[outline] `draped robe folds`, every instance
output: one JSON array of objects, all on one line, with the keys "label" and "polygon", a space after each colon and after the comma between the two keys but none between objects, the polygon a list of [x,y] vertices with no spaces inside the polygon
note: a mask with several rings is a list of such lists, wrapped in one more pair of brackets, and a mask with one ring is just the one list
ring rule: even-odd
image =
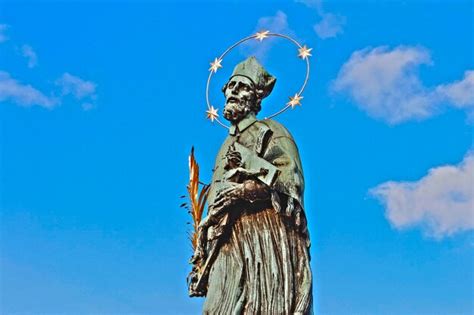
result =
[{"label": "draped robe folds", "polygon": [[[233,128],[222,146],[217,157],[208,202],[212,204],[220,187],[224,184],[226,156],[229,147],[236,141],[253,151],[278,168],[278,177],[270,184],[271,194],[270,200],[252,203],[240,203],[228,209],[218,225],[210,228],[208,248],[218,239],[223,240],[210,270],[208,281],[207,296],[203,310],[203,314],[310,314],[312,310],[312,278],[310,269],[309,240],[303,203],[304,179],[298,151],[291,134],[280,124],[271,120],[257,121],[254,116],[250,116]],[[262,130],[270,131],[262,138]]]}]

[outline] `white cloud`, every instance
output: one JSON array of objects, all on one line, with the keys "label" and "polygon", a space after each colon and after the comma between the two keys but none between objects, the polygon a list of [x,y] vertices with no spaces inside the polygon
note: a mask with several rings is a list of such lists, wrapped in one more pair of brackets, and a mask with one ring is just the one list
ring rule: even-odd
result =
[{"label": "white cloud", "polygon": [[[28,67],[31,68],[35,67],[37,64],[37,56],[35,52],[31,46],[29,45],[23,44],[19,50],[22,56],[28,59]],[[7,41],[9,39],[6,34],[6,30],[10,27],[8,25],[4,24],[0,24],[0,43]],[[18,50],[18,46],[14,48]]]},{"label": "white cloud", "polygon": [[381,201],[386,206],[386,217],[396,229],[405,229],[411,227],[418,226],[422,228],[426,235],[439,239],[457,233],[474,229],[474,153],[470,151],[459,165],[448,165],[433,168],[429,170],[427,175],[415,182],[399,182],[389,181],[374,188],[369,192]]},{"label": "white cloud", "polygon": [[68,73],[64,73],[55,83],[60,86],[62,90],[63,95],[67,95],[72,94],[78,99],[82,99],[89,96],[94,96],[96,88],[96,84],[91,81],[87,81],[75,76]]},{"label": "white cloud", "polygon": [[[11,102],[21,106],[33,106],[35,105],[47,108],[52,108],[61,104],[64,98],[69,95],[73,96],[78,100],[83,100],[81,107],[86,111],[95,108],[95,101],[97,97],[96,92],[96,85],[94,82],[85,80],[66,72],[60,78],[56,80],[56,84],[61,90],[58,96],[54,96],[59,93],[51,92],[49,96],[29,84],[24,84],[13,78],[8,72],[0,70],[0,102]],[[17,51],[28,60],[28,68],[36,67],[38,58],[36,53],[31,46],[24,44],[20,48],[16,47]],[[0,43],[8,40],[5,33],[9,26],[5,24],[0,24]]]},{"label": "white cloud", "polygon": [[7,29],[8,29],[8,25],[4,24],[0,24],[0,43],[7,41],[8,39],[7,35],[5,34]]},{"label": "white cloud", "polygon": [[346,22],[346,18],[340,15],[329,13],[325,13],[321,16],[322,20],[314,26],[314,30],[321,39],[333,38],[338,35],[343,33],[343,27]]},{"label": "white cloud", "polygon": [[78,100],[88,100],[81,105],[85,112],[92,109],[95,107],[92,102],[97,98],[96,93],[96,84],[91,81],[87,81],[75,76],[68,73],[64,73],[56,82],[57,85],[61,87],[63,96],[72,95]]},{"label": "white cloud", "polygon": [[314,30],[318,36],[322,39],[334,38],[343,33],[343,28],[346,23],[346,17],[339,14],[335,14],[324,11],[322,0],[296,0],[297,3],[301,3],[305,5],[310,8],[315,9],[318,15],[321,19],[319,23],[318,23],[313,26]]},{"label": "white cloud", "polygon": [[452,104],[457,107],[463,108],[474,107],[474,70],[470,70],[465,72],[463,79],[452,83],[443,85],[439,85],[436,89],[436,94],[445,99]]},{"label": "white cloud", "polygon": [[63,96],[72,95],[78,100],[84,100],[85,102],[81,105],[83,110],[88,111],[95,107],[93,103],[97,97],[96,92],[97,84],[91,81],[87,81],[71,74],[66,72],[56,81],[56,85],[60,86],[62,91],[61,91]]},{"label": "white cloud", "polygon": [[314,9],[318,10],[318,12],[323,10],[322,7],[322,0],[295,0],[296,3],[301,3],[305,5],[310,8],[314,8]]},{"label": "white cloud", "polygon": [[36,53],[31,46],[24,44],[21,48],[21,52],[24,57],[27,58],[28,62],[28,67],[31,68],[35,67],[37,64],[37,57]]},{"label": "white cloud", "polygon": [[30,85],[23,84],[16,80],[11,77],[9,73],[4,71],[0,71],[0,102],[10,101],[18,105],[23,106],[35,106],[33,105],[41,106],[47,108],[52,108],[60,103],[57,98],[51,96],[47,96],[40,91]]},{"label": "white cloud", "polygon": [[[288,25],[287,16],[284,12],[279,10],[274,16],[270,16],[262,17],[258,20],[256,28],[254,29],[254,33],[264,30],[268,30],[273,33],[281,33],[291,35],[293,34],[293,32]],[[252,55],[261,61],[264,59],[267,53],[270,48],[274,38],[267,38],[261,42],[259,41],[250,41],[245,43],[242,47],[242,52],[246,55]]]},{"label": "white cloud", "polygon": [[260,18],[258,21],[256,29],[257,31],[262,30],[270,30],[271,32],[280,33],[284,33],[290,31],[287,20],[287,16],[284,12],[280,10],[278,10],[274,16],[269,16]]},{"label": "white cloud", "polygon": [[400,46],[391,50],[387,47],[381,46],[372,49],[368,48],[354,52],[349,59],[342,67],[332,87],[334,91],[345,93],[351,97],[361,109],[367,112],[370,116],[384,120],[391,124],[396,124],[404,121],[425,119],[439,112],[442,104],[448,103],[453,106],[472,110],[474,105],[473,86],[474,75],[472,71],[467,71],[463,80],[447,84],[443,84],[430,88],[425,87],[421,81],[417,71],[420,65],[431,64],[430,54],[426,49],[419,47]]},{"label": "white cloud", "polygon": [[11,76],[8,72],[0,71],[0,102],[5,102],[9,101],[18,105],[27,107],[32,106],[39,106],[47,108],[52,108],[61,104],[65,96],[72,95],[77,99],[86,101],[81,105],[83,110],[87,111],[95,108],[94,102],[97,97],[95,93],[96,89],[96,84],[90,81],[86,81],[79,78],[68,73],[66,73],[55,82],[61,87],[61,95],[58,97],[53,93],[49,96],[30,85],[24,84],[13,78]]},{"label": "white cloud", "polygon": [[86,103],[88,102],[84,103],[80,106],[82,107],[84,111],[88,111],[94,109],[95,107],[95,105],[91,103]]}]

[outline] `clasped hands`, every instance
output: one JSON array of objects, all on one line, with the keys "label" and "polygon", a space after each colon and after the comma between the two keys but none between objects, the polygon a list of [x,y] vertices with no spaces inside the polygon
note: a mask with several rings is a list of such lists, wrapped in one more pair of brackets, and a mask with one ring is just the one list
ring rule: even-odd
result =
[{"label": "clasped hands", "polygon": [[[254,178],[245,180],[241,182],[226,181],[226,186],[217,192],[216,196],[213,203],[209,205],[209,210],[208,215],[200,224],[198,230],[199,237],[196,249],[191,261],[194,264],[205,259],[205,248],[207,240],[207,231],[209,227],[218,224],[219,220],[225,215],[227,209],[235,205],[239,202],[244,201],[252,203],[258,200],[264,200],[270,197],[270,188],[255,177]],[[239,170],[238,173],[242,174],[243,172]],[[260,174],[260,172],[253,174],[254,175]],[[248,171],[245,175],[249,175]]]},{"label": "clasped hands", "polygon": [[267,185],[258,180],[254,179],[248,179],[242,183],[238,183],[228,182],[228,187],[223,189],[218,192],[214,201],[212,205],[210,205],[210,214],[216,213],[220,213],[224,209],[234,205],[239,201],[246,201],[251,203],[258,200],[262,200],[269,196],[269,189]]}]

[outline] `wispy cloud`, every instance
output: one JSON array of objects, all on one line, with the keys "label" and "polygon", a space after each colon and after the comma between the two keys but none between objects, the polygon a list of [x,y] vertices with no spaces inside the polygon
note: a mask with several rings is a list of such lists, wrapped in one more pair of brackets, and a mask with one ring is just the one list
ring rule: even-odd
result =
[{"label": "wispy cloud", "polygon": [[317,35],[322,39],[334,38],[343,33],[346,22],[346,17],[339,14],[330,13],[324,10],[322,0],[296,0],[297,3],[301,3],[305,5],[310,8],[315,9],[317,13],[321,20],[316,24],[313,27]]},{"label": "wispy cloud", "polygon": [[21,47],[21,53],[28,61],[28,67],[31,68],[35,67],[37,64],[37,55],[36,53],[30,45],[26,45],[26,44]]},{"label": "wispy cloud", "polygon": [[0,24],[0,43],[2,43],[8,40],[8,38],[6,34],[6,30],[8,29],[8,25],[4,24]]},{"label": "wispy cloud", "polygon": [[390,181],[382,184],[369,191],[372,195],[378,198],[386,207],[386,217],[396,229],[404,229],[416,226],[421,227],[427,236],[439,239],[457,233],[474,229],[474,153],[469,151],[459,165],[448,165],[433,168],[429,170],[427,175],[417,181],[411,182],[400,182]]},{"label": "wispy cloud", "polygon": [[4,71],[0,71],[0,102],[10,101],[18,105],[23,106],[35,106],[35,105],[47,108],[52,108],[60,103],[59,99],[52,96],[48,96],[43,93],[30,85],[24,84],[12,78],[9,73]]},{"label": "wispy cloud", "polygon": [[[266,16],[259,19],[253,33],[264,30],[268,30],[273,33],[281,33],[289,35],[293,35],[293,32],[289,26],[287,19],[287,15],[283,11],[279,10],[274,16]],[[264,59],[273,42],[273,38],[268,38],[261,42],[259,41],[251,41],[246,43],[242,48],[242,52],[246,55],[254,55],[257,59],[262,60]]]},{"label": "wispy cloud", "polygon": [[70,95],[74,96],[77,100],[81,100],[85,102],[81,105],[84,110],[89,110],[95,107],[96,91],[96,84],[90,81],[86,81],[80,78],[67,73],[63,74],[55,83],[61,89],[60,93],[52,91],[48,95],[29,84],[25,84],[13,78],[8,72],[0,71],[0,102],[11,102],[17,105],[26,107],[39,106],[46,108],[51,109],[61,104],[66,96]]},{"label": "wispy cloud", "polygon": [[97,97],[96,93],[96,89],[97,85],[93,82],[82,79],[69,73],[64,73],[57,81],[56,79],[56,84],[61,88],[63,96],[72,95],[78,100],[84,100],[85,102],[81,105],[84,110],[89,110],[94,107],[93,103]]},{"label": "wispy cloud", "polygon": [[354,52],[347,62],[343,65],[332,87],[333,91],[344,93],[351,97],[359,107],[373,117],[384,120],[391,124],[395,124],[410,120],[418,120],[425,119],[434,115],[442,109],[440,105],[446,104],[472,111],[474,104],[474,71],[466,71],[463,79],[456,82],[448,83],[429,88],[425,87],[420,78],[417,71],[420,65],[432,64],[429,52],[424,48],[420,47],[400,46],[390,50],[386,45],[372,49],[368,48]]},{"label": "wispy cloud", "polygon": [[82,103],[81,106],[84,111],[88,111],[91,110],[95,108],[95,105],[91,103],[87,102],[86,103]]},{"label": "wispy cloud", "polygon": [[322,0],[295,0],[296,3],[300,3],[305,5],[310,8],[315,9],[320,13],[324,12]]},{"label": "wispy cloud", "polygon": [[[17,105],[28,107],[31,106],[39,106],[51,109],[61,104],[66,96],[72,95],[76,99],[82,101],[81,107],[86,111],[95,108],[95,102],[97,98],[96,89],[97,85],[94,82],[85,80],[66,72],[59,78],[55,82],[57,87],[50,92],[45,94],[38,89],[29,84],[25,84],[16,79],[14,79],[10,73],[0,70],[0,102],[11,102]],[[28,67],[32,68],[36,66],[38,61],[37,55],[33,48],[29,45],[24,44],[19,48],[16,46],[17,53],[19,53],[28,60]],[[5,32],[9,26],[5,24],[0,24],[0,43],[7,40]],[[60,92],[56,91],[59,86]]]},{"label": "wispy cloud", "polygon": [[346,17],[336,14],[328,13],[322,14],[322,20],[314,26],[314,30],[321,39],[333,38],[338,36],[338,35],[343,33],[343,27],[346,22]]},{"label": "wispy cloud", "polygon": [[435,93],[441,98],[442,98],[449,102],[455,106],[461,108],[471,108],[471,111],[474,104],[474,70],[465,71],[463,79],[452,83],[446,84],[442,84],[436,87]]},{"label": "wispy cloud", "polygon": [[258,21],[255,31],[265,30],[269,30],[272,32],[279,33],[283,33],[292,32],[288,25],[287,16],[283,11],[279,10],[274,16],[261,17]]},{"label": "wispy cloud", "polygon": [[82,99],[89,96],[94,97],[96,89],[96,84],[91,81],[87,81],[80,78],[69,73],[64,73],[56,82],[62,89],[62,94],[67,95],[72,94],[78,99]]}]

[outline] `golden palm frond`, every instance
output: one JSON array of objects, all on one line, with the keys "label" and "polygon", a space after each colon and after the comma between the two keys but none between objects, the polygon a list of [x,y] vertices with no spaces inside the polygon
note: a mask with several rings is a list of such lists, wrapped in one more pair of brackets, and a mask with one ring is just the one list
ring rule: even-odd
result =
[{"label": "golden palm frond", "polygon": [[198,228],[203,216],[204,208],[207,200],[207,196],[209,192],[209,185],[204,185],[199,193],[199,185],[201,184],[199,180],[199,166],[195,159],[194,154],[194,146],[191,150],[191,153],[189,157],[189,164],[190,178],[187,187],[191,207],[190,207],[189,211],[191,215],[192,219],[193,230],[190,234],[189,238],[190,238],[193,250],[195,250],[197,244],[198,236]]}]

